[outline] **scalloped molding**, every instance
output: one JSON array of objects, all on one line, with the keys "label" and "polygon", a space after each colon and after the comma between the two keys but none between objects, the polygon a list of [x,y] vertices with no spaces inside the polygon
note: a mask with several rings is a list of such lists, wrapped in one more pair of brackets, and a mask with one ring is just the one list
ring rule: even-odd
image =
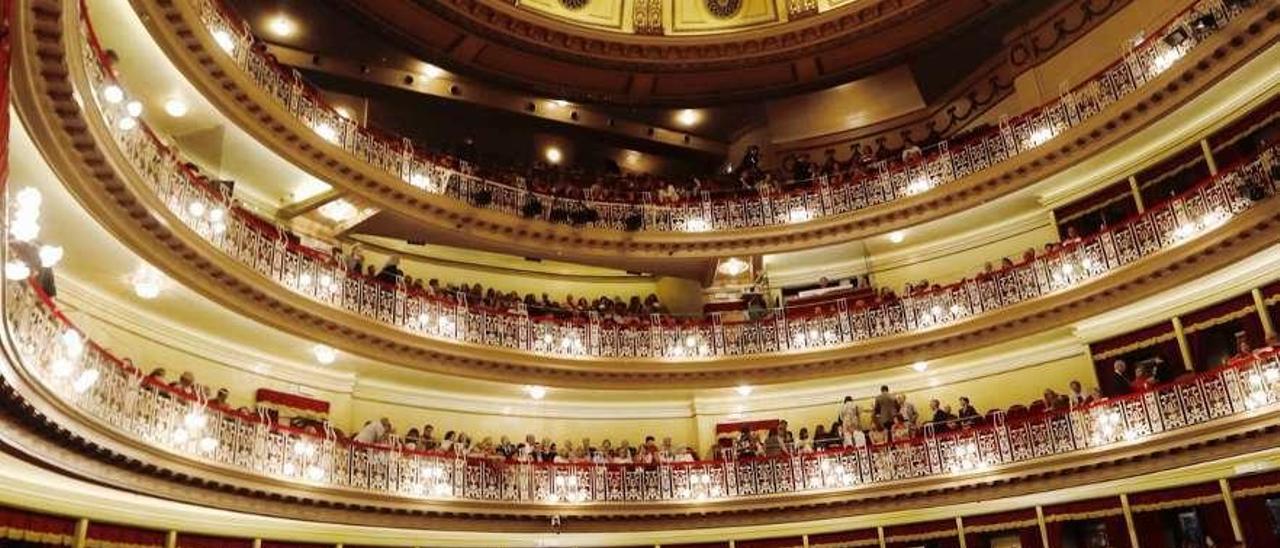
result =
[{"label": "scalloped molding", "polygon": [[1167,291],[1134,303],[1129,303],[1110,311],[1076,323],[1074,332],[1077,337],[1087,341],[1102,339],[1130,330],[1140,328],[1162,320],[1169,320],[1173,317],[1222,300],[1248,292],[1280,278],[1280,243],[1246,259],[1202,277],[1198,282],[1177,290]]}]

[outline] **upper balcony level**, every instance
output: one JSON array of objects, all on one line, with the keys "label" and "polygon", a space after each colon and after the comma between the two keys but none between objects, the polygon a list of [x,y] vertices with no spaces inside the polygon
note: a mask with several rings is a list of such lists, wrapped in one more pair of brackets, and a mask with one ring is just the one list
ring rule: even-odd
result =
[{"label": "upper balcony level", "polygon": [[[1273,228],[1268,196],[1276,191],[1271,150],[1222,172],[1167,203],[1155,205],[1139,216],[1049,254],[951,285],[895,299],[832,302],[797,310],[764,310],[742,322],[716,316],[693,320],[660,316],[622,321],[591,314],[569,317],[541,317],[526,309],[494,310],[454,298],[444,298],[348,273],[327,251],[310,249],[235,206],[230,196],[189,170],[134,111],[128,90],[113,77],[110,59],[93,38],[90,20],[81,17],[69,31],[86,36],[68,62],[87,111],[88,132],[77,138],[105,137],[101,144],[121,176],[88,167],[73,157],[63,167],[73,180],[112,179],[109,184],[83,183],[75,186],[95,211],[142,254],[225,304],[319,341],[337,337],[342,347],[395,362],[469,376],[503,379],[514,366],[549,384],[728,385],[747,379],[768,382],[849,371],[853,367],[893,367],[938,353],[958,351],[1059,325],[1105,305],[1101,298],[1122,290],[1131,297],[1165,288],[1254,252],[1268,240],[1258,235]],[[53,133],[75,129],[39,119],[59,109],[32,110],[19,110]],[[56,102],[69,100],[56,84],[42,89]],[[1252,185],[1260,190],[1256,196],[1237,190]],[[44,70],[39,79],[57,78],[58,72]],[[22,57],[29,76],[34,58]]]},{"label": "upper balcony level", "polygon": [[796,170],[797,182],[762,182],[754,172],[704,177],[696,190],[682,181],[671,181],[680,197],[658,199],[656,191],[668,182],[622,191],[596,181],[561,185],[559,195],[542,179],[426,152],[413,143],[348,118],[325,102],[323,94],[295,71],[278,64],[241,21],[217,2],[136,3],[156,38],[174,62],[227,116],[271,148],[319,177],[401,220],[399,232],[439,243],[471,246],[539,257],[552,247],[563,259],[656,272],[675,262],[808,248],[879,234],[960,212],[1025,187],[1121,140],[1187,101],[1270,42],[1262,37],[1240,42],[1264,7],[1209,2],[1190,4],[1094,76],[1075,83],[1055,100],[959,140],[940,142],[901,158],[881,160],[856,158],[846,168],[825,170],[817,165]]}]

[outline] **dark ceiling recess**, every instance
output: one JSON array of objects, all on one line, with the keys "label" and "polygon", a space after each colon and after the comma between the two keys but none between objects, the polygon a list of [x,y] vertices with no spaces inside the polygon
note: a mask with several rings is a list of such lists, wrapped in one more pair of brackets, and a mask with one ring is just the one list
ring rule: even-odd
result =
[{"label": "dark ceiling recess", "polygon": [[[763,100],[836,85],[894,65],[908,63],[921,81],[926,96],[935,96],[997,50],[1003,36],[1059,0],[859,0],[860,8],[836,8],[826,13],[764,29],[703,36],[659,37],[619,33],[593,33],[522,10],[499,10],[522,18],[518,24],[503,20],[493,9],[467,9],[475,0],[232,0],[231,4],[258,28],[274,13],[287,12],[305,21],[294,37],[264,37],[301,50],[394,66],[427,61],[464,76],[542,96],[596,104],[673,108],[708,107]],[[563,40],[545,40],[545,36],[560,36]]]}]

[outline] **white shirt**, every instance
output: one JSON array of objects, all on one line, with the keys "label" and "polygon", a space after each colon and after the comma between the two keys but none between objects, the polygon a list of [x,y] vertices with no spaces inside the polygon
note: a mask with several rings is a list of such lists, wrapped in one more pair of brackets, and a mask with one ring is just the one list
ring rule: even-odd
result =
[{"label": "white shirt", "polygon": [[386,434],[386,430],[380,421],[371,421],[362,428],[359,433],[355,436],[354,441],[367,444],[371,444],[376,443],[382,439]]}]

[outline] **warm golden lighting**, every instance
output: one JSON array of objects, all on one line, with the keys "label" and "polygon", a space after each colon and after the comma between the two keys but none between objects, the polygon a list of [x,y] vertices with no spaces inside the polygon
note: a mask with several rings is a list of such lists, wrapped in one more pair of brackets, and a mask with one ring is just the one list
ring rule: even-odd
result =
[{"label": "warm golden lighting", "polygon": [[163,108],[168,115],[175,118],[179,118],[184,116],[189,112],[189,108],[187,104],[178,98],[169,98],[164,104]]},{"label": "warm golden lighting", "polygon": [[562,151],[558,147],[552,146],[545,149],[544,155],[547,161],[552,164],[558,164],[562,161],[563,157]]},{"label": "warm golden lighting", "polygon": [[320,206],[317,210],[320,215],[335,222],[344,222],[353,218],[358,214],[357,208],[349,202],[343,199],[338,199]]},{"label": "warm golden lighting", "polygon": [[275,35],[279,37],[288,37],[293,35],[297,30],[297,25],[293,20],[282,14],[271,18],[268,22],[268,29]]},{"label": "warm golden lighting", "polygon": [[690,127],[695,125],[702,120],[702,115],[699,111],[692,109],[683,109],[676,114],[676,119],[679,124],[686,127]]}]

